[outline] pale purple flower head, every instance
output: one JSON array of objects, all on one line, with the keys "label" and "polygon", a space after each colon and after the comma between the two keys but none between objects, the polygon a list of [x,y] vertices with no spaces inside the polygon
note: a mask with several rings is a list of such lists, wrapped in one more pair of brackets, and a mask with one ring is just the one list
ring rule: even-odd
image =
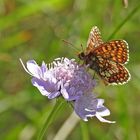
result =
[{"label": "pale purple flower head", "polygon": [[[49,99],[52,99],[60,95],[60,88],[61,84],[60,81],[57,80],[53,73],[53,70],[50,68],[49,70],[47,66],[43,61],[41,66],[37,66],[39,65],[33,60],[31,60],[27,61],[26,66],[26,67],[24,65],[21,60],[20,60],[26,72],[30,74],[33,77],[32,80],[31,79],[33,85],[38,88],[38,89],[41,93],[42,95],[47,96],[48,96]],[[27,69],[25,68],[27,67]]]},{"label": "pale purple flower head", "polygon": [[104,101],[105,100],[96,98],[96,96],[92,93],[87,92],[86,94],[85,94],[75,101],[74,105],[74,109],[77,115],[85,121],[88,121],[88,117],[89,118],[96,116],[101,122],[114,123],[114,121],[110,121],[103,118],[105,116],[106,116],[110,115],[110,111],[103,105]]},{"label": "pale purple flower head", "polygon": [[37,66],[39,65],[33,60],[31,60],[27,61],[26,66],[26,68],[21,59],[20,60],[26,72],[30,74],[32,77],[32,84],[36,87],[37,87],[41,94],[46,96],[50,99],[52,99],[62,95],[67,101],[72,101],[74,104],[74,109],[77,115],[85,121],[89,120],[86,118],[96,116],[99,120],[103,122],[107,122],[111,123],[111,122],[102,118],[102,116],[106,116],[110,114],[109,110],[105,107],[103,106],[103,102],[105,102],[101,99],[97,99],[93,94],[92,91],[96,84],[95,80],[92,77],[86,70],[85,67],[81,66],[76,63],[74,59],[60,58],[54,60],[52,64],[46,65],[43,61],[41,66]]},{"label": "pale purple flower head", "polygon": [[25,68],[24,64],[21,62],[25,70],[33,77],[32,80],[32,84],[38,88],[42,95],[48,96],[49,100],[50,99],[54,98],[62,94],[65,99],[69,101],[74,100],[75,100],[86,92],[92,91],[96,83],[95,80],[92,79],[91,75],[90,75],[86,72],[85,68],[80,66],[76,63],[74,59],[68,60],[70,59],[64,58],[60,59],[61,58],[55,59],[55,61],[47,66],[43,61],[41,66],[40,66],[33,60],[28,60]]},{"label": "pale purple flower head", "polygon": [[65,59],[61,59],[61,63],[58,61],[54,68],[55,73],[58,81],[61,81],[61,93],[66,100],[70,101],[78,99],[80,96],[89,91],[92,91],[95,86],[96,83],[95,80],[93,80],[91,75],[87,73],[84,67],[78,65],[73,59],[71,60],[70,60],[66,58]]}]

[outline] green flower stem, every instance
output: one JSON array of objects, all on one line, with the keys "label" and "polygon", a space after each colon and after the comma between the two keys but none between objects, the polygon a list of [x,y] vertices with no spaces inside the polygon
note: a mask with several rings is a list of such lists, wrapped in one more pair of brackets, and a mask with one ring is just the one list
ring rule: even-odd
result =
[{"label": "green flower stem", "polygon": [[140,4],[134,8],[130,13],[118,26],[117,28],[116,26],[116,28],[112,34],[108,37],[108,40],[112,39],[115,35],[127,21],[140,9]]},{"label": "green flower stem", "polygon": [[90,140],[89,136],[88,125],[86,122],[81,121],[80,124],[81,128],[82,140]]},{"label": "green flower stem", "polygon": [[38,136],[38,139],[36,140],[43,140],[43,138],[45,134],[46,133],[49,126],[53,121],[58,111],[61,110],[62,106],[63,107],[64,102],[65,101],[60,98],[59,97],[56,101],[56,102],[53,108],[48,117],[44,123],[44,124]]}]

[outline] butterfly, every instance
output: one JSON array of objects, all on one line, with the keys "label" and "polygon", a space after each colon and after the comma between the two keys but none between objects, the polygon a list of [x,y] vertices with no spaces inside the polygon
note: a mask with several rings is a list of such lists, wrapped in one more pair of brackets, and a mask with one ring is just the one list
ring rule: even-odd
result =
[{"label": "butterfly", "polygon": [[101,39],[101,34],[97,26],[95,26],[91,29],[87,43],[87,47],[85,52],[82,52],[78,54],[78,57],[82,60],[83,60],[85,64],[89,66],[89,68],[93,69],[102,80],[104,81],[105,85],[121,85],[126,83],[130,80],[131,76],[129,72],[125,66],[124,65],[128,63],[129,59],[129,50],[128,43],[124,40],[114,40],[107,42],[103,42],[102,37]]}]

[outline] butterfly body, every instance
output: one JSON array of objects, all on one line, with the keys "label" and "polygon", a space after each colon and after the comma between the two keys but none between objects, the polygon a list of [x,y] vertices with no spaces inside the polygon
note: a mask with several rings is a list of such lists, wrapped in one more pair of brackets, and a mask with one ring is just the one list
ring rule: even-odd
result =
[{"label": "butterfly body", "polygon": [[96,26],[94,27],[93,27],[90,33],[89,38],[87,43],[87,47],[85,52],[81,52],[78,56],[81,60],[83,60],[86,65],[87,65],[92,69],[99,75],[106,85],[112,85],[123,84],[129,81],[130,80],[130,76],[129,71],[125,68],[124,64],[128,64],[127,63],[129,59],[129,54],[128,45],[126,41],[122,40],[114,40],[107,42],[104,43],[101,38],[99,30]]},{"label": "butterfly body", "polygon": [[96,55],[93,54],[95,53],[90,53],[87,55],[83,53],[81,53],[77,56],[82,60],[83,60],[85,64],[89,66],[89,67],[97,72],[99,68],[98,63],[99,65],[98,60],[98,59]]}]

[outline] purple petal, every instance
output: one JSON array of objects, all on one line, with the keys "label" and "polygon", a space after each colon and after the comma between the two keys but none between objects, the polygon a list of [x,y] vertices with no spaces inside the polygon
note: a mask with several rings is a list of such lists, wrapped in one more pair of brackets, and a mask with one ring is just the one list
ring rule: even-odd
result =
[{"label": "purple petal", "polygon": [[44,77],[44,73],[45,75],[47,71],[48,70],[46,65],[44,61],[43,60],[41,67],[40,68],[42,73],[42,77]]},{"label": "purple petal", "polygon": [[63,86],[63,84],[61,84],[61,93],[63,97],[67,100],[69,99],[69,95],[67,91]]},{"label": "purple petal", "polygon": [[96,116],[100,121],[110,123],[114,123],[114,121],[109,121],[101,117],[103,116],[107,116],[111,113],[110,112],[107,108],[103,106],[104,100],[102,99],[97,99],[94,94],[90,93],[87,94],[85,94],[79,98],[79,99],[75,101],[75,103],[74,107],[75,111],[79,117],[83,119],[84,121],[88,121],[88,117],[92,117]]},{"label": "purple petal", "polygon": [[39,91],[40,91],[42,95],[47,96],[51,93],[47,91],[46,88],[46,82],[42,80],[36,78],[32,78],[32,84],[36,87],[37,87]]},{"label": "purple petal", "polygon": [[50,99],[53,99],[59,96],[60,94],[60,92],[55,92],[48,95],[49,100]]},{"label": "purple petal", "polygon": [[39,78],[40,78],[41,70],[37,63],[33,60],[31,60],[27,61],[26,65],[27,63],[27,68],[28,70],[34,77]]},{"label": "purple petal", "polygon": [[42,95],[47,96],[51,99],[56,97],[60,95],[60,93],[58,87],[57,88],[56,84],[52,83],[49,82],[51,81],[44,81],[36,78],[32,78],[32,84],[37,87],[39,91],[40,91]]},{"label": "purple petal", "polygon": [[[89,116],[90,117],[95,116],[96,112],[97,101],[94,95],[92,93],[90,94],[86,94],[82,96],[78,99],[75,101],[75,103],[74,107],[75,111],[79,117],[86,121],[87,121],[87,117]],[[88,111],[87,109],[92,109],[92,111]]]},{"label": "purple petal", "polygon": [[61,84],[61,93],[64,98],[68,101],[73,101],[78,99],[83,93],[82,91],[76,91],[77,89],[76,90],[74,86],[70,87],[68,83],[63,84],[65,85]]},{"label": "purple petal", "polygon": [[109,109],[107,109],[104,105],[103,107],[104,100],[102,99],[98,99],[97,110],[98,114],[101,116],[106,116],[110,115],[110,113]]}]

